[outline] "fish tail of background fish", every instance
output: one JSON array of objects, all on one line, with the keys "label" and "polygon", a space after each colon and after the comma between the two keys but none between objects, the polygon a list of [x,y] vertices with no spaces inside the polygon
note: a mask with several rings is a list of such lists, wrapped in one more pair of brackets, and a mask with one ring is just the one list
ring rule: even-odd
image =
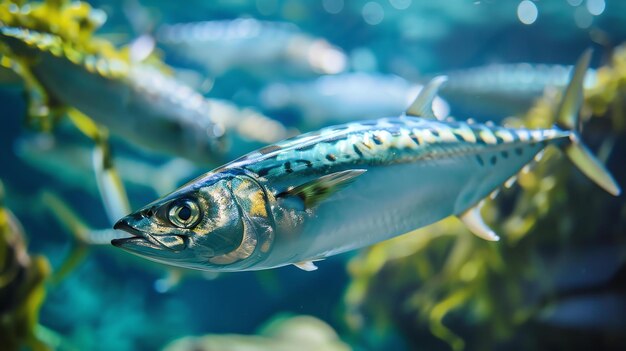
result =
[{"label": "fish tail of background fish", "polygon": [[582,142],[580,136],[580,129],[579,114],[581,105],[583,101],[583,84],[585,73],[591,58],[592,50],[588,49],[580,58],[575,68],[571,82],[567,87],[559,108],[557,118],[557,126],[563,129],[570,130],[570,142],[562,146],[563,150],[571,161],[588,177],[601,187],[611,194],[617,196],[621,193],[620,187],[604,166],[585,146]]}]

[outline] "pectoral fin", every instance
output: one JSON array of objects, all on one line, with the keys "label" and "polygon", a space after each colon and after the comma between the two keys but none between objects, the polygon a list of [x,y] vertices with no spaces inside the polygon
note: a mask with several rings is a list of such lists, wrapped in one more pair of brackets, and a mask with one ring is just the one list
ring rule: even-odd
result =
[{"label": "pectoral fin", "polygon": [[333,194],[349,184],[358,176],[366,172],[364,169],[353,169],[325,175],[309,182],[292,188],[275,196],[284,206],[302,209],[307,209],[312,208]]},{"label": "pectoral fin", "polygon": [[483,239],[490,241],[497,241],[501,238],[490,228],[485,224],[480,213],[480,210],[482,206],[482,202],[457,216],[473,234]]},{"label": "pectoral fin", "polygon": [[312,262],[314,261],[302,261],[304,262],[294,263],[293,265],[305,271],[314,271],[318,269],[318,267]]},{"label": "pectoral fin", "polygon": [[427,85],[423,87],[414,101],[406,111],[406,115],[411,116],[419,117],[436,119],[436,116],[434,115],[432,105],[434,100],[441,85],[447,81],[447,76],[437,76],[430,81]]}]

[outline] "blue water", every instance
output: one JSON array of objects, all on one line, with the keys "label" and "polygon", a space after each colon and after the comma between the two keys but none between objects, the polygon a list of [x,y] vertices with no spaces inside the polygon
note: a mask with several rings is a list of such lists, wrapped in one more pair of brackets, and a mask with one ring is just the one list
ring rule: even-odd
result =
[{"label": "blue water", "polygon": [[[288,0],[226,1],[141,1],[155,23],[173,23],[246,17],[295,23],[306,33],[326,40],[344,50],[352,71],[392,74],[411,80],[441,72],[496,63],[515,63],[522,62],[572,65],[587,46],[595,49],[592,66],[597,67],[607,62],[614,47],[626,39],[626,2],[615,0],[524,1],[537,8],[537,19],[531,24],[523,24],[518,13],[520,1],[443,1],[409,0],[345,1],[341,0],[307,1]],[[291,266],[264,272],[225,273],[209,280],[196,273],[184,278],[171,292],[158,292],[155,283],[165,273],[161,266],[133,257],[111,246],[91,248],[84,261],[58,285],[51,285],[40,313],[40,323],[66,341],[60,349],[91,350],[158,350],[173,340],[190,335],[217,334],[254,334],[258,327],[280,312],[311,315],[329,324],[355,349],[402,349],[447,350],[449,345],[433,337],[426,325],[416,330],[413,321],[398,319],[382,342],[372,342],[371,330],[349,330],[343,315],[345,289],[350,282],[346,264],[356,253],[347,253],[321,262],[317,271],[305,272]],[[58,194],[93,228],[109,227],[100,199],[69,186],[62,181],[28,165],[14,153],[14,143],[26,130],[23,122],[25,103],[19,87],[0,89],[3,125],[0,129],[0,178],[7,189],[7,203],[24,225],[31,253],[46,255],[56,268],[71,249],[71,236],[49,213],[36,196],[43,190],[51,190]],[[555,319],[554,335],[545,335],[537,325],[523,327],[540,341],[534,344],[498,344],[503,349],[561,348],[569,336],[578,333],[589,336],[589,343],[604,349],[619,349],[624,340],[623,334],[610,334],[611,330],[626,328],[626,313],[610,315],[610,325],[597,327],[585,325],[572,329],[571,322],[585,314],[566,315],[566,322]],[[624,306],[624,235],[605,244],[619,247],[618,253],[603,262],[603,250],[580,269],[605,269],[617,272],[599,282],[580,278],[577,289],[618,294],[616,306]],[[246,72],[234,71],[218,77],[210,96],[262,109],[257,97],[261,88],[276,81],[270,77],[261,80]],[[110,37],[121,32],[127,39],[137,36],[122,8],[128,1],[93,1],[93,7],[104,9],[109,18],[100,32]],[[615,151],[609,159],[609,166],[622,186],[626,185],[623,162],[625,142],[623,133],[616,138]],[[624,227],[623,197],[610,203],[615,222],[604,223],[611,230]],[[473,320],[456,315],[450,323],[457,326],[456,332],[473,340]],[[154,200],[154,194],[143,189],[128,189],[134,209]],[[591,300],[587,307],[601,314],[610,311],[613,299]],[[293,111],[280,111],[271,116],[290,124],[298,113]],[[190,69],[199,69],[172,55],[163,58],[169,64]],[[460,117],[482,117],[464,115],[464,106],[451,106],[454,114]],[[595,134],[589,144],[596,150],[604,138]],[[399,301],[389,311],[402,310],[405,306]],[[125,150],[128,146],[115,142],[115,150]],[[282,78],[286,82],[316,78]],[[515,329],[509,340],[515,340]]]}]

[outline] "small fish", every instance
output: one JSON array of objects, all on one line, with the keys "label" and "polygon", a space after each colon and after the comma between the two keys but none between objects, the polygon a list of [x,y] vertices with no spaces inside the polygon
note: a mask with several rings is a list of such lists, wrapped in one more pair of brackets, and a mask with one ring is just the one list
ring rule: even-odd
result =
[{"label": "small fish", "polygon": [[206,72],[214,76],[219,76],[234,68],[242,69],[258,76],[276,79],[276,74],[287,74],[293,77],[303,77],[321,74],[336,74],[345,70],[347,59],[343,51],[323,39],[310,36],[291,23],[261,21],[250,18],[240,18],[232,20],[222,20],[166,25],[161,26],[156,33],[156,43],[168,49],[176,56],[180,56],[204,68]]},{"label": "small fish", "polygon": [[[402,114],[422,88],[421,84],[413,84],[402,78],[394,75],[360,73],[347,73],[335,75],[326,75],[309,82],[285,83],[274,83],[264,88],[261,92],[261,101],[264,108],[270,110],[297,109],[302,117],[303,130],[312,130],[334,124],[346,123],[353,121],[357,118],[363,119],[374,118],[382,116],[396,116]],[[433,109],[436,116],[441,119],[447,117],[449,109],[446,102],[437,96],[433,103]]]},{"label": "small fish", "polygon": [[123,58],[120,53],[109,50],[90,52],[79,42],[66,41],[53,34],[16,27],[0,27],[0,40],[8,45],[16,56],[23,60],[28,59],[28,71],[54,104],[73,107],[107,128],[117,137],[148,150],[185,158],[203,165],[223,163],[254,149],[286,137],[288,132],[280,123],[249,109],[241,109],[226,101],[205,98],[152,64],[133,62]]},{"label": "small fish", "polygon": [[408,232],[454,215],[461,219],[471,232],[484,239],[495,241],[499,238],[483,221],[479,212],[483,200],[534,159],[535,155],[551,144],[562,148],[568,157],[588,176],[611,194],[618,195],[621,190],[608,172],[582,144],[576,128],[582,96],[582,81],[592,53],[588,50],[581,58],[558,112],[558,127],[538,130],[515,129],[434,119],[432,102],[445,77],[436,78],[424,88],[404,116],[342,125],[306,134],[260,149],[204,175],[166,196],[119,220],[114,227],[129,232],[133,238],[112,241],[113,245],[148,259],[168,264],[201,270],[234,271],[268,269],[291,264],[308,271],[317,269],[314,262],[330,256],[376,243]]},{"label": "small fish", "polygon": [[[521,63],[516,64],[494,64],[466,69],[447,72],[449,80],[447,84],[441,88],[440,93],[450,104],[453,108],[453,112],[461,111],[468,114],[478,113],[495,117],[502,117],[525,112],[535,99],[541,97],[545,89],[549,87],[560,89],[566,86],[573,68],[573,66]],[[588,88],[594,85],[596,80],[596,70],[589,69],[585,74],[584,87]]]},{"label": "small fish", "polygon": [[[37,134],[20,137],[14,144],[15,153],[19,158],[32,167],[59,180],[70,187],[82,189],[96,196],[98,189],[94,177],[93,148],[81,143],[71,141],[48,134]],[[156,164],[117,152],[114,158],[120,177],[125,185],[139,186],[151,189],[159,196],[169,193],[184,182],[201,173],[200,169],[185,159],[176,158],[161,164]]]}]

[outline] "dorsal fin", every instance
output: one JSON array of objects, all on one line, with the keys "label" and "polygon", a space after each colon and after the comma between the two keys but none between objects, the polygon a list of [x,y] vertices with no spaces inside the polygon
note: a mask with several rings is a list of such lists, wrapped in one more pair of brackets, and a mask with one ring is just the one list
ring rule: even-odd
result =
[{"label": "dorsal fin", "polygon": [[308,209],[314,207],[334,193],[352,182],[358,176],[367,171],[363,169],[351,169],[325,175],[303,184],[290,189],[275,196],[281,201],[283,206],[292,207],[300,209]]},{"label": "dorsal fin", "polygon": [[436,116],[434,115],[432,105],[435,98],[441,85],[447,81],[447,76],[437,76],[431,80],[421,90],[416,98],[407,110],[405,115],[419,117],[436,119]]}]

